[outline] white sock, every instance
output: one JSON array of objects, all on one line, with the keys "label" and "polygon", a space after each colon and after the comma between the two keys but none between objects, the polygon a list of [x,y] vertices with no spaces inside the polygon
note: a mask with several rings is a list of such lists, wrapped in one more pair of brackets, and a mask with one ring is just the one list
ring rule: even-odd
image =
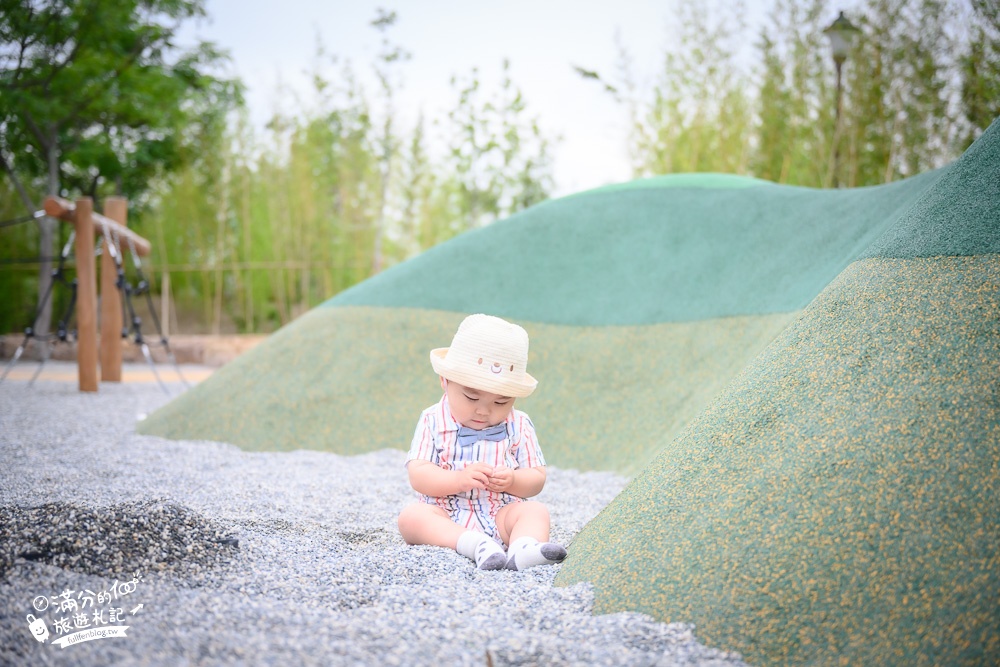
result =
[{"label": "white sock", "polygon": [[504,568],[507,559],[502,547],[494,540],[483,533],[469,530],[460,535],[456,547],[457,552],[473,560],[476,564],[478,569],[487,570],[498,570]]},{"label": "white sock", "polygon": [[566,558],[567,552],[563,546],[550,542],[541,543],[536,539],[526,536],[517,539],[510,546],[508,550],[508,559],[504,568],[514,570],[520,570],[539,565],[559,563]]}]

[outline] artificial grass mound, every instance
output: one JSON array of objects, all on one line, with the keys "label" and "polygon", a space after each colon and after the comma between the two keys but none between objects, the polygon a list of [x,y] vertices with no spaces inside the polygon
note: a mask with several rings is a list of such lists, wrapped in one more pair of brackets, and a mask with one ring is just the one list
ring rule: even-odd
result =
[{"label": "artificial grass mound", "polygon": [[1000,257],[997,253],[1000,217],[1000,123],[996,123],[879,239],[852,264],[673,441],[667,442],[654,461],[576,538],[556,583],[594,582],[597,611],[639,610],[665,621],[695,622],[701,640],[743,653],[751,662],[795,664],[1000,664],[1000,392]]},{"label": "artificial grass mound", "polygon": [[704,172],[691,173],[671,174],[641,178],[621,183],[607,185],[577,194],[587,195],[596,192],[604,192],[633,189],[662,188],[696,188],[719,189],[739,189],[757,186],[774,184],[769,181],[746,176],[732,174]]},{"label": "artificial grass mound", "polygon": [[901,258],[975,255],[1000,252],[1000,119],[998,118],[959,160],[944,170],[940,178],[929,186],[906,212],[859,257],[892,257]]},{"label": "artificial grass mound", "polygon": [[1000,660],[1000,400],[1000,256],[916,259],[866,259],[853,264],[671,443],[576,537],[556,581],[561,585],[592,581],[597,612],[641,611],[663,621],[694,622],[702,642],[742,653],[749,662],[760,664],[997,664]]},{"label": "artificial grass mound", "polygon": [[464,234],[338,294],[320,307],[357,305],[489,313],[516,321],[586,326],[629,326],[798,311],[917,201],[947,171],[948,167],[892,184],[866,188],[826,190],[776,185],[747,177],[685,174],[659,177],[581,193],[537,205],[497,223]]},{"label": "artificial grass mound", "polygon": [[[429,349],[448,344],[464,314],[418,309],[344,307],[313,309],[292,326],[286,327],[139,423],[140,432],[173,438],[221,440],[252,450],[322,449],[342,454],[358,454],[385,448],[407,449],[420,411],[440,398],[440,388],[428,360]],[[541,384],[533,396],[518,400],[518,407],[531,415],[548,462],[559,467],[635,474],[655,455],[659,440],[648,435],[653,432],[674,436],[758,352],[784,328],[792,315],[779,314],[684,323],[668,323],[638,327],[570,327],[562,325],[523,323],[530,335],[530,368]]]}]

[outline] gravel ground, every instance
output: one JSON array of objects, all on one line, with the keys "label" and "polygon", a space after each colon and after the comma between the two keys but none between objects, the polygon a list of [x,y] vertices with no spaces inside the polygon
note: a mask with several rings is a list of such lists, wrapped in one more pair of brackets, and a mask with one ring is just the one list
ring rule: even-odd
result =
[{"label": "gravel ground", "polygon": [[[396,514],[415,498],[405,479],[402,450],[385,450],[354,457],[302,450],[285,453],[249,453],[225,443],[171,441],[135,434],[134,423],[168,400],[157,384],[103,385],[98,394],[80,394],[73,383],[6,381],[0,385],[0,664],[143,665],[233,664],[536,665],[739,665],[741,658],[699,644],[692,625],[662,624],[636,612],[594,616],[590,583],[560,589],[551,585],[559,566],[538,567],[522,572],[478,572],[467,559],[442,548],[405,546],[394,527]],[[547,486],[539,498],[552,510],[554,540],[566,543],[621,490],[627,479],[610,473],[584,473],[550,468]],[[127,624],[126,636],[52,645],[62,636]],[[43,644],[32,639],[28,614],[51,633]]]}]

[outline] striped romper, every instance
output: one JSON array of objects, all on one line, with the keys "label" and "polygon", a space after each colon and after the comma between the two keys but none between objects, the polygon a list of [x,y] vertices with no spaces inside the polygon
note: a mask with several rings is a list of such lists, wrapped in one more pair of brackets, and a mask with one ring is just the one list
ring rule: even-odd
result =
[{"label": "striped romper", "polygon": [[[452,416],[446,394],[438,403],[424,410],[418,422],[406,461],[427,460],[447,470],[462,470],[471,463],[482,462],[493,466],[504,465],[513,469],[544,466],[545,462],[530,418],[523,412],[513,408],[506,421],[508,436],[500,441],[481,440],[471,445],[462,446],[458,444],[458,424]],[[495,520],[497,512],[506,505],[524,501],[519,497],[505,493],[475,489],[446,497],[433,497],[420,494],[420,500],[443,508],[453,521],[467,529],[482,532],[503,544]]]}]

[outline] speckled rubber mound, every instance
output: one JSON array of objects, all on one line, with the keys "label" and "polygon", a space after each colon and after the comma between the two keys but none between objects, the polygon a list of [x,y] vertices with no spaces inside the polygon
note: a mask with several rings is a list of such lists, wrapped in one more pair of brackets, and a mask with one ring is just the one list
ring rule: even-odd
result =
[{"label": "speckled rubber mound", "polygon": [[1000,253],[1000,126],[996,124],[754,360],[576,538],[557,580],[564,585],[583,580],[595,583],[597,611],[640,610],[664,621],[681,618],[695,623],[705,643],[738,651],[754,664],[998,664],[1000,658]]},{"label": "speckled rubber mound", "polygon": [[[428,359],[428,350],[447,344],[464,315],[431,310],[345,307],[317,308],[165,406],[140,424],[140,431],[177,439],[222,440],[250,450],[318,449],[353,455],[387,448],[407,449],[420,411],[440,397],[440,389]],[[784,327],[792,316],[780,314],[756,317],[736,317],[690,323],[670,323],[636,327],[579,327],[525,323],[531,339],[529,368],[534,376],[544,379],[544,389],[517,404],[532,416],[548,463],[565,468],[613,470],[634,474],[651,459],[663,437],[677,435],[685,423],[703,409],[711,397]]]}]

